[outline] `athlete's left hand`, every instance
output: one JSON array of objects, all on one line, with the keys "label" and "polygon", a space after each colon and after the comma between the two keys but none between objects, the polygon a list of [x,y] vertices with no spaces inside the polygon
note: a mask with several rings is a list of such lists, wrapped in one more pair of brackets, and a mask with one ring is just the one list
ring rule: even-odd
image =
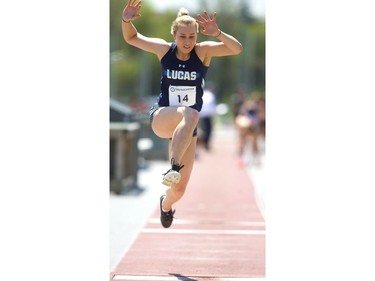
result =
[{"label": "athlete's left hand", "polygon": [[212,36],[214,37],[219,35],[220,33],[220,31],[216,23],[216,12],[214,12],[212,19],[210,17],[206,11],[204,11],[204,18],[202,15],[198,14],[198,18],[200,19],[195,21],[204,28],[201,31],[201,33],[208,36]]}]

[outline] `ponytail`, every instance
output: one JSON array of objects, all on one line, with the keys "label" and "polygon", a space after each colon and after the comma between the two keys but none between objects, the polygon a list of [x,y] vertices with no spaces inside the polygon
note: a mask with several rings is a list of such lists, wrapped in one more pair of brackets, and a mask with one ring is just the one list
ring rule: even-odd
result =
[{"label": "ponytail", "polygon": [[178,13],[177,16],[177,18],[182,16],[187,15],[188,16],[189,15],[189,11],[185,8],[181,8]]},{"label": "ponytail", "polygon": [[177,16],[177,17],[173,22],[171,28],[171,33],[173,36],[176,32],[179,26],[183,25],[186,26],[191,24],[195,24],[197,29],[197,33],[199,30],[199,26],[195,19],[189,15],[189,11],[185,8],[181,8],[178,13]]}]

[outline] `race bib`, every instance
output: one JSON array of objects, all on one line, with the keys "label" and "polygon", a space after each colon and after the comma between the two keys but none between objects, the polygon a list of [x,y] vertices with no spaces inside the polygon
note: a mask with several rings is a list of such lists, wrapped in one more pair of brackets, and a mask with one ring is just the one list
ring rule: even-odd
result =
[{"label": "race bib", "polygon": [[180,106],[178,105],[190,106],[194,105],[196,102],[196,86],[171,86],[173,85],[169,86],[169,102],[170,106]]}]

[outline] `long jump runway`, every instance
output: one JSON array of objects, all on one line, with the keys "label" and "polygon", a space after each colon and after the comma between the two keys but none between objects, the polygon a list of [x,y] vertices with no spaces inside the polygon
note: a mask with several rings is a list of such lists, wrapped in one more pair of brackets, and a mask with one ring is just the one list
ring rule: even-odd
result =
[{"label": "long jump runway", "polygon": [[239,169],[236,164],[234,140],[226,139],[213,139],[213,147],[210,153],[204,153],[196,162],[185,196],[174,206],[176,210],[174,222],[170,228],[164,229],[160,224],[158,202],[160,198],[155,198],[155,211],[139,234],[135,241],[110,274],[110,280],[158,280],[213,281],[217,280],[238,281],[265,277],[265,221],[256,203],[253,184],[245,169]]}]

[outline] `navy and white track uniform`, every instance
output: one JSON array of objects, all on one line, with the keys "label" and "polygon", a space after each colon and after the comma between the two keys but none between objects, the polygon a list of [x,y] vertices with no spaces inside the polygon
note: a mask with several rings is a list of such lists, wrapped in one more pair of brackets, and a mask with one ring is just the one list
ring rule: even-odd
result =
[{"label": "navy and white track uniform", "polygon": [[197,55],[194,48],[191,52],[190,57],[187,61],[182,61],[177,58],[176,53],[177,48],[176,43],[172,43],[171,47],[161,60],[162,71],[161,84],[161,92],[157,100],[159,106],[188,106],[199,111],[201,110],[203,101],[202,100],[205,76],[209,67],[204,66],[202,62]]}]

